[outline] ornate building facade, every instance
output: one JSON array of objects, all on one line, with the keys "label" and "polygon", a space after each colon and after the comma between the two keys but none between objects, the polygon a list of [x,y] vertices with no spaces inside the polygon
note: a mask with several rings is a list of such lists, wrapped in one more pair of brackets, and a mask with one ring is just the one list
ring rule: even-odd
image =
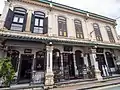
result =
[{"label": "ornate building facade", "polygon": [[46,85],[52,85],[55,83],[61,82],[74,79],[96,79],[100,81],[104,79],[104,77],[110,77],[119,75],[120,53],[120,44],[115,28],[117,22],[113,19],[103,16],[86,11],[75,8],[46,0],[9,0],[5,2],[5,6],[0,20],[0,57],[11,57],[11,61],[14,68],[16,72],[17,83],[31,83],[29,82],[38,83],[43,83]]}]

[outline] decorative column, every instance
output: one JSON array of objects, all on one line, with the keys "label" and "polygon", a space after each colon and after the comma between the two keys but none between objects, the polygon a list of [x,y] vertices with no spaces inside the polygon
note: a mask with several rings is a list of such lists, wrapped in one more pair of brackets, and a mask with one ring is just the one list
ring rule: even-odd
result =
[{"label": "decorative column", "polygon": [[95,77],[99,80],[97,81],[102,81],[103,79],[101,75],[101,72],[98,67],[98,62],[96,60],[96,49],[94,48],[92,49],[91,50],[91,57],[94,63],[95,73]]},{"label": "decorative column", "polygon": [[54,83],[54,76],[52,68],[53,66],[53,57],[52,59],[53,54],[52,56],[53,46],[46,46],[47,54],[47,63],[45,77],[45,85],[48,86],[52,86]]},{"label": "decorative column", "polygon": [[8,12],[10,6],[10,2],[6,1],[5,0],[5,5],[1,16],[0,19],[0,28],[3,28],[4,27],[4,23]]},{"label": "decorative column", "polygon": [[75,73],[76,78],[78,76],[78,72],[76,62],[75,54],[73,54],[74,65]]},{"label": "decorative column", "polygon": [[27,18],[26,27],[25,31],[28,32],[30,32],[30,28],[32,15],[32,10],[28,10],[27,14],[28,12]]}]

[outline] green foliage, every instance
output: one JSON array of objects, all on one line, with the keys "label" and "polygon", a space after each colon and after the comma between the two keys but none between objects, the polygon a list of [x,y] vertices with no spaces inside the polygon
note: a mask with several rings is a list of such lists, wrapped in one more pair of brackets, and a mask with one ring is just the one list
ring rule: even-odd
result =
[{"label": "green foliage", "polygon": [[0,58],[0,76],[3,80],[4,81],[4,85],[9,86],[10,82],[13,80],[15,73],[14,69],[11,63],[11,59],[9,58]]}]

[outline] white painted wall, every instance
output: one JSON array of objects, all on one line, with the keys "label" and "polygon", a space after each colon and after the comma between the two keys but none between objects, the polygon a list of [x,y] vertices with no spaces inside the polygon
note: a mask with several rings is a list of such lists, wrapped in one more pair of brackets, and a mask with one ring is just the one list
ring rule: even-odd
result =
[{"label": "white painted wall", "polygon": [[[22,7],[28,10],[28,12],[30,11],[34,12],[35,11],[40,11],[44,12],[49,19],[48,34],[50,36],[58,36],[58,24],[57,20],[59,15],[63,16],[67,18],[67,25],[68,37],[71,38],[76,38],[76,35],[74,23],[74,19],[78,19],[82,21],[82,25],[84,34],[84,37],[87,41],[89,37],[89,40],[90,38],[90,36],[89,36],[90,32],[92,32],[94,30],[92,25],[94,24],[92,23],[98,23],[100,28],[104,43],[105,42],[109,42],[109,39],[107,33],[105,29],[105,26],[110,26],[116,42],[118,43],[117,36],[115,29],[116,28],[112,28],[114,27],[108,23],[105,23],[101,21],[90,19],[89,19],[86,21],[84,17],[68,13],[62,11],[54,10],[50,11],[48,8],[35,5],[30,4],[17,1],[13,1],[12,4],[9,5],[9,8],[13,9],[13,7]],[[1,20],[4,21],[5,21],[5,19],[6,15],[5,15],[8,9],[5,9],[3,13],[1,14],[4,14],[0,17],[2,17]],[[95,36],[94,31],[92,34],[92,39],[96,39]],[[27,25],[26,28],[28,28]]]}]

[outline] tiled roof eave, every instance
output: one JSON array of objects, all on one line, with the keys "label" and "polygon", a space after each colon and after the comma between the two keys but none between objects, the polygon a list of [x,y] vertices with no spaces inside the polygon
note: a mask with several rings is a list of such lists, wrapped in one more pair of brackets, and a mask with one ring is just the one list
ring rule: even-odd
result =
[{"label": "tiled roof eave", "polygon": [[120,44],[117,44],[105,43],[93,41],[82,40],[74,39],[67,38],[53,37],[41,35],[35,34],[28,34],[24,33],[20,32],[22,33],[8,32],[3,32],[5,31],[1,32],[0,33],[0,37],[3,38],[9,39],[24,40],[32,41],[36,41],[40,42],[38,41],[51,42],[49,41],[53,42],[62,43],[60,44],[65,43],[72,44],[76,44],[80,46],[82,45],[91,46],[97,45],[98,46],[106,47],[115,48],[119,49],[120,48]]}]

